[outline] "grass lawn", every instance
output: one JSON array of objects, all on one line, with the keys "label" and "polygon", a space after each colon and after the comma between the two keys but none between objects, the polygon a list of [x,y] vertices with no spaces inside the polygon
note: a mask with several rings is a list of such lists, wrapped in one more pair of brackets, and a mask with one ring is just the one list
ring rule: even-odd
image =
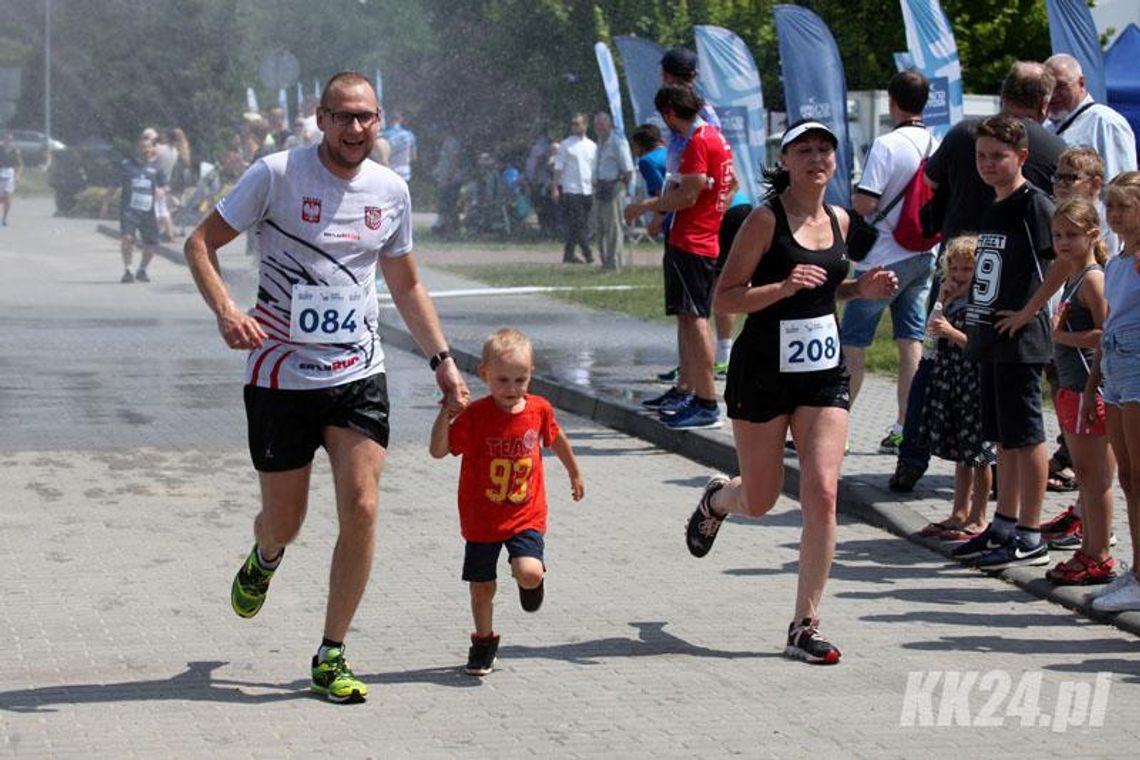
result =
[{"label": "grass lawn", "polygon": [[[503,263],[480,265],[445,265],[438,268],[497,287],[534,286],[578,288],[570,290],[554,292],[551,296],[567,301],[616,312],[651,321],[673,321],[664,315],[662,271],[660,267],[626,267],[616,272],[604,272],[595,267],[567,266],[563,264],[535,264]],[[591,290],[601,286],[627,286],[630,290]]]},{"label": "grass lawn", "polygon": [[[571,302],[616,312],[651,321],[673,321],[663,314],[663,279],[660,267],[627,267],[618,272],[603,272],[593,267],[568,267],[564,265],[506,263],[498,264],[445,265],[438,268],[497,287],[534,286],[568,287],[581,289],[556,292],[551,296]],[[892,336],[892,326],[889,311],[881,321],[872,344],[867,350],[866,363],[867,371],[892,375],[897,372],[898,357]],[[632,290],[613,291],[588,289],[594,286],[628,285]]]},{"label": "grass lawn", "polygon": [[47,175],[43,167],[30,167],[25,165],[23,173],[17,184],[15,196],[20,197],[50,196],[53,192],[47,182]]}]

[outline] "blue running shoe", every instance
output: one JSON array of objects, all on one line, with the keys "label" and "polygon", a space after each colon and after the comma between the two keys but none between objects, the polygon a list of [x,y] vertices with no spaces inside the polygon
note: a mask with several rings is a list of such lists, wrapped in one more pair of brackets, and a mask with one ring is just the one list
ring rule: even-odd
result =
[{"label": "blue running shoe", "polygon": [[692,393],[681,393],[673,399],[658,407],[658,414],[664,422],[664,420],[676,415],[694,403],[694,397]]},{"label": "blue running shoe", "polygon": [[985,570],[1001,570],[1013,567],[1044,565],[1049,563],[1048,543],[1041,541],[1036,545],[1032,547],[1019,537],[1015,538],[1004,545],[982,555],[974,560],[974,564],[977,568]]},{"label": "blue running shoe", "polygon": [[707,407],[693,401],[673,415],[665,418],[663,423],[668,427],[675,430],[718,428],[723,425],[718,407]]},{"label": "blue running shoe", "polygon": [[642,406],[651,409],[658,409],[664,405],[675,401],[679,398],[683,398],[685,394],[678,390],[675,385],[659,395],[642,401]]},{"label": "blue running shoe", "polygon": [[988,527],[978,535],[953,550],[952,555],[954,559],[966,561],[973,560],[999,548],[1010,541],[1002,541],[992,530],[992,525]]}]

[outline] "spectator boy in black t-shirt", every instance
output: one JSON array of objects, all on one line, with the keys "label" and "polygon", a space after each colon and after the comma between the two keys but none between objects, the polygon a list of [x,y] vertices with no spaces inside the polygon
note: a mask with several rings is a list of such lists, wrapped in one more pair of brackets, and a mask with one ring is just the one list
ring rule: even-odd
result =
[{"label": "spectator boy in black t-shirt", "polygon": [[1013,116],[1000,114],[981,121],[977,129],[976,162],[979,175],[995,191],[996,199],[983,215],[979,225],[976,267],[967,310],[967,355],[979,363],[984,437],[998,443],[998,504],[994,520],[982,534],[958,548],[953,555],[987,569],[1048,564],[1048,546],[1041,539],[1040,520],[1048,469],[1041,404],[1043,367],[1051,358],[1050,320],[1044,308],[1050,295],[1065,281],[1064,267],[1048,268],[1053,257],[1051,227],[1053,205],[1045,193],[1024,178],[1022,171],[1029,147],[1025,126]]}]

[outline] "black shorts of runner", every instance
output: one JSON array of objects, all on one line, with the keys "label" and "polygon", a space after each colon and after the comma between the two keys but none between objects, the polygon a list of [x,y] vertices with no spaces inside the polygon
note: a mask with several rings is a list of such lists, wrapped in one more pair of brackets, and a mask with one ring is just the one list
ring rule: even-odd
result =
[{"label": "black shorts of runner", "polygon": [[159,236],[156,217],[153,211],[145,213],[131,210],[125,210],[120,215],[120,225],[122,237],[131,237],[139,239],[144,245],[157,245],[159,241]]},{"label": "black shorts of runner", "polygon": [[389,437],[389,403],[385,375],[381,373],[338,386],[308,390],[285,390],[246,385],[244,389],[250,455],[258,472],[278,472],[296,469],[311,464],[316,449],[324,444],[324,429],[329,426],[350,428],[375,441],[382,447],[387,448]]},{"label": "black shorts of runner", "polygon": [[984,440],[997,442],[1003,448],[1014,449],[1037,445],[1046,441],[1042,410],[1042,386],[1043,364],[1030,364],[979,362],[982,428]]},{"label": "black shorts of runner", "polygon": [[667,315],[687,315],[708,318],[710,315],[717,274],[715,258],[692,254],[667,245],[664,260],[665,311]]},{"label": "black shorts of runner", "polygon": [[798,407],[831,407],[850,410],[850,383],[849,374],[842,361],[837,368],[807,373],[781,373],[777,370],[779,358],[758,356],[743,343],[734,344],[729,366],[724,396],[728,418],[757,423],[766,423],[778,417],[792,414]]},{"label": "black shorts of runner", "polygon": [[497,580],[497,564],[503,545],[507,547],[509,558],[522,557],[531,557],[543,562],[544,556],[544,538],[542,533],[533,529],[527,529],[503,542],[467,542],[462,575],[462,580],[470,582],[487,582]]},{"label": "black shorts of runner", "polygon": [[728,209],[723,218],[718,234],[719,254],[716,263],[716,271],[718,275],[723,269],[738,231],[741,226],[753,209],[750,204],[739,204]]}]

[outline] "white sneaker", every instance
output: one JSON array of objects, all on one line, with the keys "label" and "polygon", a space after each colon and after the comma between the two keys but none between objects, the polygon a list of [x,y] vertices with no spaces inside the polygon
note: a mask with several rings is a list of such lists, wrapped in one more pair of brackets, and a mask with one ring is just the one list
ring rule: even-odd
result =
[{"label": "white sneaker", "polygon": [[1132,610],[1140,610],[1140,584],[1130,572],[1127,576],[1131,580],[1124,583],[1121,587],[1114,591],[1097,597],[1092,602],[1092,609],[1104,612],[1118,612]]}]

